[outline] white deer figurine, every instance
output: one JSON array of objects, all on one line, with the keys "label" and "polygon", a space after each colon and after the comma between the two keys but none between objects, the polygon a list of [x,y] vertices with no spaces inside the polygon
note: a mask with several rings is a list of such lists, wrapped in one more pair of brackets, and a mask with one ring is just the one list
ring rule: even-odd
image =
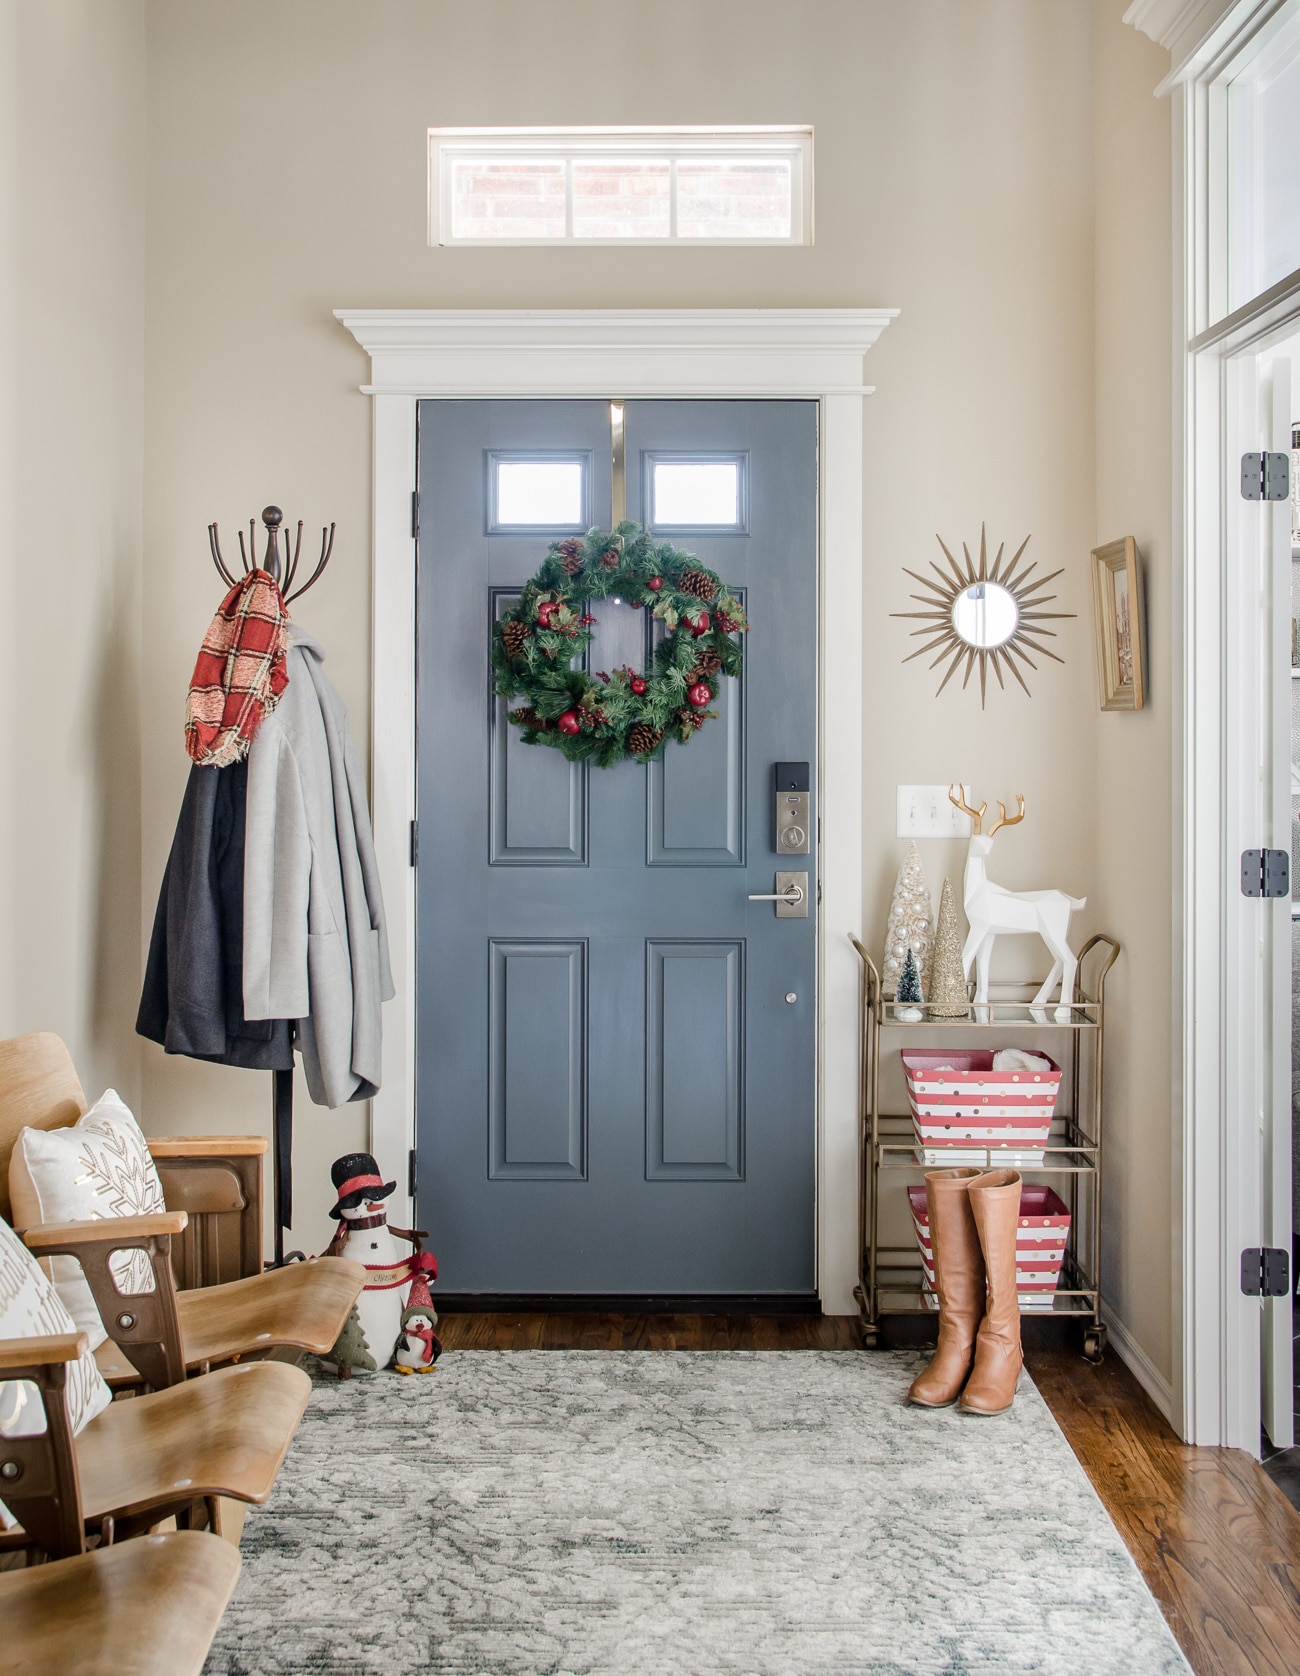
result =
[{"label": "white deer figurine", "polygon": [[1008,817],[1004,803],[998,802],[999,816],[985,833],[981,830],[987,802],[974,809],[964,800],[963,787],[954,784],[949,791],[950,801],[973,821],[964,881],[964,906],[970,929],[963,951],[963,967],[968,980],[973,962],[977,976],[974,1002],[979,1005],[988,1003],[990,960],[995,937],[1008,934],[1037,934],[1044,940],[1054,964],[1030,1005],[1041,1008],[1060,979],[1060,1004],[1054,1012],[1057,1022],[1069,1022],[1078,962],[1067,941],[1070,913],[1084,907],[1087,899],[1075,899],[1058,890],[1014,892],[989,881],[985,866],[997,830],[1022,821],[1025,814],[1025,798],[1017,796],[1017,814]]}]

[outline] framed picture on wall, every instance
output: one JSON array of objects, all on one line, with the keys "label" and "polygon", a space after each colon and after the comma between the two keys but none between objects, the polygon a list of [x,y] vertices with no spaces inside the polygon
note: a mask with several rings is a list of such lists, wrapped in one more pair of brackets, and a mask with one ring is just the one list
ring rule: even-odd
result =
[{"label": "framed picture on wall", "polygon": [[1143,632],[1143,606],[1137,548],[1133,537],[1128,537],[1092,550],[1097,663],[1100,705],[1103,711],[1138,710],[1144,707],[1145,683]]}]

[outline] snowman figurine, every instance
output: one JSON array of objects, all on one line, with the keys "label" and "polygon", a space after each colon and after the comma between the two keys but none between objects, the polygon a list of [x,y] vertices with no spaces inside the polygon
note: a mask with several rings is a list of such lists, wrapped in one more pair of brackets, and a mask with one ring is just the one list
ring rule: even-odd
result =
[{"label": "snowman figurine", "polygon": [[401,1319],[401,1331],[394,1357],[394,1371],[406,1375],[432,1373],[443,1347],[434,1330],[438,1321],[425,1272],[418,1272],[413,1280],[406,1308]]},{"label": "snowman figurine", "polygon": [[399,1237],[419,1246],[408,1231],[389,1229],[384,1201],[395,1191],[396,1181],[384,1182],[375,1159],[369,1154],[350,1154],[335,1161],[330,1172],[338,1200],[329,1213],[340,1224],[326,1254],[346,1257],[363,1265],[368,1271],[367,1283],[354,1305],[355,1323],[350,1319],[338,1342],[324,1360],[337,1366],[342,1379],[354,1372],[389,1367],[403,1329],[403,1289],[425,1264],[399,1245]]}]

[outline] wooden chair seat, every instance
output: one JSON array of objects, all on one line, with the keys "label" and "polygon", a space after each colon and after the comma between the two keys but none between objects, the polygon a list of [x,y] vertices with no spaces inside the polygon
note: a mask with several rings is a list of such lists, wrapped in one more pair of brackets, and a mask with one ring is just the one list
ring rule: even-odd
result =
[{"label": "wooden chair seat", "polygon": [[160,1392],[113,1403],[82,1430],[75,1443],[84,1518],[92,1526],[107,1514],[136,1516],[192,1499],[219,1495],[254,1504],[266,1500],[306,1406],[311,1381],[301,1370],[279,1362],[259,1362],[222,1370]]},{"label": "wooden chair seat", "polygon": [[322,1355],[333,1346],[367,1277],[363,1266],[346,1258],[324,1257],[311,1262],[298,1263],[222,1285],[179,1292],[176,1298],[187,1369],[226,1361],[236,1355],[258,1354],[264,1347],[283,1346]]},{"label": "wooden chair seat", "polygon": [[[296,1263],[238,1281],[177,1293],[177,1307],[186,1367],[191,1372],[239,1357],[255,1358],[274,1350],[285,1348],[322,1355],[333,1346],[365,1280],[365,1268],[349,1259],[325,1257],[308,1263]],[[95,1350],[96,1361],[108,1384],[115,1389],[139,1384],[141,1377],[124,1350],[110,1339]]]},{"label": "wooden chair seat", "polygon": [[240,1555],[229,1543],[201,1532],[183,1531],[155,1535],[37,1567],[0,1574],[0,1622],[3,1626],[3,1667],[9,1676],[185,1676],[199,1676],[218,1624],[240,1573]]}]

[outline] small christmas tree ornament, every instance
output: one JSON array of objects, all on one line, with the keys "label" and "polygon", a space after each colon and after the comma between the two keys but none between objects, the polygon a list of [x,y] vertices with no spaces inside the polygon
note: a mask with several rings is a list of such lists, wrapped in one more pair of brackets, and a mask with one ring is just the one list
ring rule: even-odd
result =
[{"label": "small christmas tree ornament", "polygon": [[378,1365],[370,1350],[357,1308],[354,1303],[333,1347],[322,1360],[336,1367],[340,1379],[351,1378],[354,1371],[373,1373],[378,1371]]},{"label": "small christmas tree ornament", "polygon": [[913,953],[923,991],[928,990],[934,936],[930,895],[915,841],[909,847],[895,883],[888,920],[882,975],[882,992],[887,998],[895,995],[908,950]]},{"label": "small christmas tree ornament", "polygon": [[942,887],[933,951],[928,1004],[930,1016],[942,1018],[965,1017],[969,1009],[967,986],[962,963],[962,943],[956,902],[949,879],[945,877]]},{"label": "small christmas tree ornament", "polygon": [[922,993],[918,969],[913,951],[909,946],[906,952],[904,965],[899,977],[894,1011],[896,1019],[903,1023],[916,1023],[922,1020]]}]

